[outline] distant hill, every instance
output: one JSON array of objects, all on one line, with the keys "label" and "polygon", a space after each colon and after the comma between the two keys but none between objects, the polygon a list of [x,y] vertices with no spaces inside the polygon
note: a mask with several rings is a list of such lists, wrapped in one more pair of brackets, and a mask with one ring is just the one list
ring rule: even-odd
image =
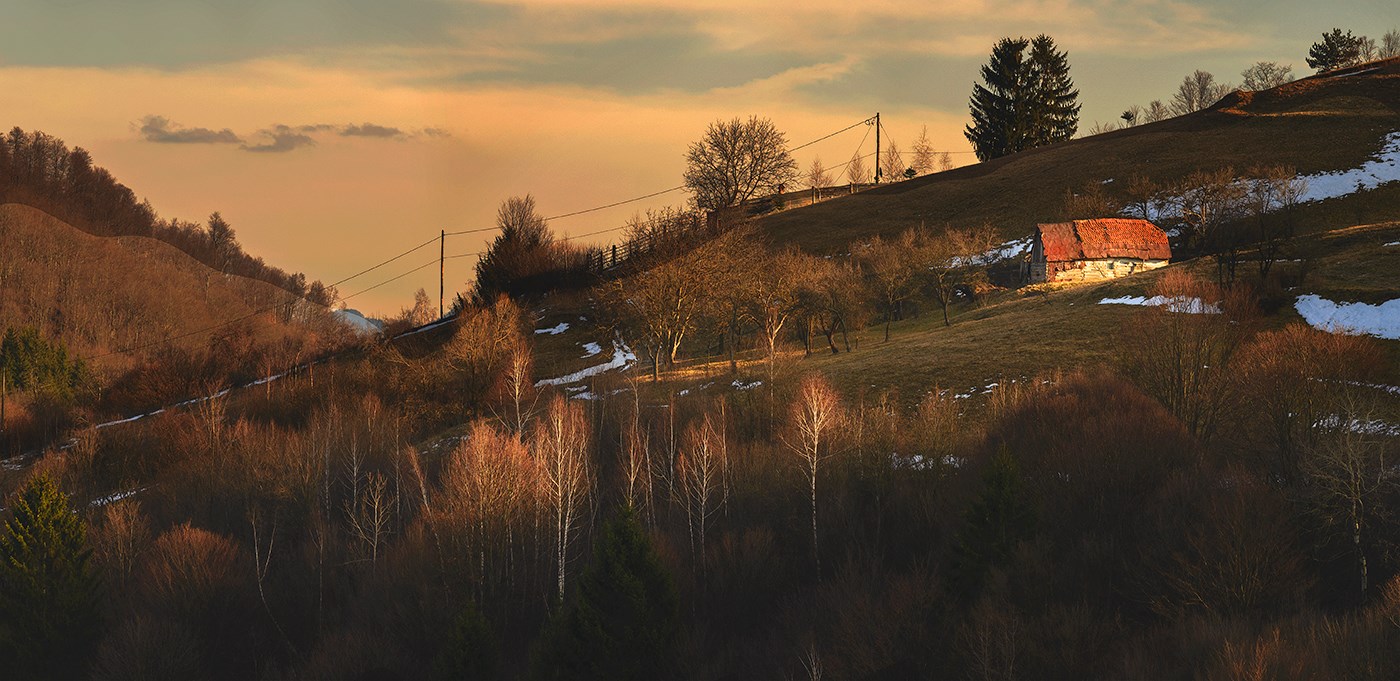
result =
[{"label": "distant hill", "polygon": [[332,320],[326,309],[266,282],[216,271],[172,246],[153,238],[136,236],[100,237],[87,234],[43,211],[23,204],[0,203],[0,318],[7,327],[34,326],[45,338],[61,340],[71,353],[94,358],[93,367],[109,379],[145,361],[168,355],[172,350],[203,351],[220,342],[249,351],[276,344],[316,345],[346,332],[342,324]]},{"label": "distant hill", "polygon": [[[1112,196],[1136,173],[1157,182],[1170,182],[1197,170],[1213,170],[1230,164],[1240,171],[1255,165],[1280,164],[1294,166],[1300,174],[1309,175],[1358,168],[1386,145],[1388,132],[1400,131],[1400,59],[1390,59],[1335,73],[1305,78],[1265,92],[1234,92],[1208,110],[1032,150],[988,162],[900,182],[761,217],[757,223],[778,243],[791,243],[818,253],[840,253],[853,241],[922,224],[933,229],[991,223],[1005,239],[1028,235],[1036,223],[1061,218],[1066,194],[1096,185]],[[1307,205],[1301,217],[1306,230],[1317,231],[1393,219],[1400,204],[1400,183],[1392,183],[1373,190]]]},{"label": "distant hill", "polygon": [[336,296],[318,281],[308,283],[304,274],[284,272],[243,251],[231,225],[215,212],[205,224],[159,217],[154,207],[94,162],[90,154],[80,147],[69,149],[61,139],[37,130],[27,132],[17,127],[0,138],[0,203],[19,203],[39,208],[84,232],[100,236],[151,236],[180,250],[215,270],[259,280],[328,306]]}]

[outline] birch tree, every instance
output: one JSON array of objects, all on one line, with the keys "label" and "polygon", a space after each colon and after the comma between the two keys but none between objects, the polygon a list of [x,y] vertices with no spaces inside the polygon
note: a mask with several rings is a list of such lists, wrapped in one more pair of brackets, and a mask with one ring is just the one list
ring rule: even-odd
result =
[{"label": "birch tree", "polygon": [[593,476],[587,457],[589,435],[587,423],[581,407],[557,395],[552,398],[535,427],[533,443],[534,454],[541,468],[543,495],[554,524],[554,560],[557,566],[557,594],[562,599],[565,593],[566,574],[570,550],[576,539],[578,524],[589,502]]},{"label": "birch tree", "polygon": [[831,436],[842,415],[840,400],[835,390],[821,374],[813,374],[802,381],[789,415],[789,433],[783,438],[786,444],[798,459],[808,483],[810,500],[812,552],[816,574],[820,575],[820,563],[818,521],[818,483],[823,464],[833,456]]}]

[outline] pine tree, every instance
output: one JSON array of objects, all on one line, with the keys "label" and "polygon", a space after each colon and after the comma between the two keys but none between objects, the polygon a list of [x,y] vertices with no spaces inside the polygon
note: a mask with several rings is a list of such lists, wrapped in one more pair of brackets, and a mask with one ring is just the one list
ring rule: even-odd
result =
[{"label": "pine tree", "polygon": [[1042,35],[1033,40],[1005,38],[995,44],[988,63],[981,68],[982,84],[976,84],[969,104],[973,121],[965,130],[965,136],[973,144],[979,159],[985,161],[1027,149],[1069,139],[1076,132],[1080,107],[1077,103],[1078,92],[1073,86],[1066,53],[1057,51],[1052,38]]},{"label": "pine tree", "polygon": [[1343,33],[1339,28],[1335,28],[1329,33],[1324,33],[1322,41],[1311,46],[1306,60],[1309,66],[1316,69],[1319,73],[1354,65],[1359,62],[1361,55],[1361,45],[1364,38],[1355,37],[1350,31]]},{"label": "pine tree", "polygon": [[68,508],[68,499],[46,473],[33,477],[14,502],[12,517],[5,522],[5,532],[0,538],[0,652],[6,661],[5,675],[10,678],[78,678],[85,672],[98,632],[97,581],[89,565],[89,552],[85,547],[85,531],[78,516]]},{"label": "pine tree", "polygon": [[989,569],[1007,567],[1011,562],[1017,544],[1033,536],[1036,524],[1034,509],[1026,498],[1015,461],[1004,447],[992,459],[983,474],[983,488],[978,498],[967,511],[963,528],[957,537],[953,583],[962,594],[970,597],[980,590]]},{"label": "pine tree", "polygon": [[534,676],[544,679],[666,679],[677,675],[678,602],[673,585],[632,509],[627,508],[604,526],[593,559],[567,604],[547,626],[536,650]]},{"label": "pine tree", "polygon": [[497,669],[497,642],[486,619],[474,604],[469,601],[448,633],[448,639],[435,662],[433,671],[434,677],[459,681],[495,678]]}]

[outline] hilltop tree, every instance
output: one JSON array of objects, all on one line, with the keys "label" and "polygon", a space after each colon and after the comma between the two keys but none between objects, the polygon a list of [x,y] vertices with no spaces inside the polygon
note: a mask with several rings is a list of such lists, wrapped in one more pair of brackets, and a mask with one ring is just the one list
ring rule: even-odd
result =
[{"label": "hilltop tree", "polygon": [[5,657],[6,674],[14,678],[77,678],[83,675],[98,634],[97,579],[90,566],[84,525],[68,505],[68,499],[48,474],[40,474],[31,479],[19,495],[0,541],[0,649]]},{"label": "hilltop tree", "polygon": [[791,182],[797,175],[798,166],[787,150],[786,138],[769,119],[751,116],[746,122],[736,117],[729,121],[717,121],[710,124],[701,140],[691,145],[686,156],[687,168],[684,174],[684,184],[693,195],[694,202],[700,209],[715,210],[735,205],[756,195],[776,193],[778,186]]},{"label": "hilltop tree", "polygon": [[1344,33],[1338,28],[1334,28],[1330,33],[1324,33],[1320,42],[1312,44],[1306,62],[1320,73],[1354,65],[1360,61],[1363,37],[1354,36],[1350,30]]},{"label": "hilltop tree", "polygon": [[1232,90],[1230,85],[1216,81],[1214,75],[1204,70],[1197,70],[1185,77],[1172,97],[1170,108],[1171,114],[1179,116],[1203,109],[1218,101]]},{"label": "hilltop tree", "polygon": [[866,167],[864,157],[857,152],[853,157],[851,161],[847,164],[846,171],[847,178],[852,185],[858,185],[869,181],[869,172]]},{"label": "hilltop tree", "polygon": [[912,145],[912,161],[909,166],[919,175],[927,174],[934,171],[937,167],[936,153],[927,135],[927,125],[922,128],[920,135],[914,141]]},{"label": "hilltop tree", "polygon": [[887,182],[894,182],[904,177],[907,167],[904,163],[901,153],[896,143],[891,140],[887,146],[886,151],[881,160],[881,178]]},{"label": "hilltop tree", "polygon": [[1077,102],[1078,92],[1073,86],[1066,53],[1056,50],[1054,40],[1042,34],[1033,40],[1005,38],[995,44],[988,63],[981,68],[982,84],[975,85],[970,104],[973,121],[964,131],[982,161],[1072,138],[1077,130],[1080,106]]},{"label": "hilltop tree", "polygon": [[820,192],[822,188],[827,186],[831,183],[830,171],[824,167],[819,157],[815,157],[808,169],[807,174],[808,183],[813,192],[813,201],[820,200]]},{"label": "hilltop tree", "polygon": [[1241,72],[1244,80],[1241,88],[1251,91],[1267,90],[1280,86],[1293,80],[1292,66],[1271,62],[1260,61]]},{"label": "hilltop tree", "polygon": [[1378,54],[1379,58],[1384,59],[1400,56],[1400,29],[1392,29],[1383,35]]},{"label": "hilltop tree", "polygon": [[488,304],[503,294],[514,298],[538,292],[547,286],[545,279],[556,273],[559,265],[558,246],[545,220],[539,213],[532,195],[521,197],[509,197],[498,207],[497,226],[500,231],[476,264],[475,300],[480,304]]}]

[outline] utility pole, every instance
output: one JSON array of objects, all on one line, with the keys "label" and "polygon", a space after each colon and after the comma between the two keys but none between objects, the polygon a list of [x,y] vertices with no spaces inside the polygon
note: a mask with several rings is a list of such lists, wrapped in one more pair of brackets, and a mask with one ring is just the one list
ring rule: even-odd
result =
[{"label": "utility pole", "polygon": [[7,391],[7,383],[8,371],[6,367],[0,367],[0,451],[8,453],[8,446],[6,438],[6,414],[5,407]]},{"label": "utility pole", "polygon": [[439,319],[442,319],[444,315],[444,301],[445,297],[444,274],[445,250],[445,229],[442,229],[440,237],[440,294]]},{"label": "utility pole", "polygon": [[876,131],[875,144],[876,148],[875,153],[875,167],[874,176],[875,184],[879,183],[881,175],[880,154],[880,115],[877,111],[874,117]]}]

